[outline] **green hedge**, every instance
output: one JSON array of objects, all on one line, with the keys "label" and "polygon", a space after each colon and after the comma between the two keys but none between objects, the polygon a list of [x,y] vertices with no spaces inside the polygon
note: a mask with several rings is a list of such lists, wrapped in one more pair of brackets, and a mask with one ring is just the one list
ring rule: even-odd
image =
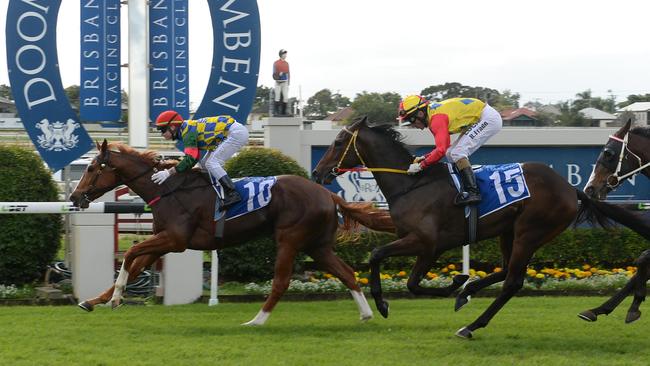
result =
[{"label": "green hedge", "polygon": [[[650,246],[646,240],[629,229],[619,228],[610,230],[583,228],[574,229],[568,229],[552,241],[541,247],[535,254],[530,265],[537,268],[550,267],[560,268],[565,267],[573,268],[588,264],[605,268],[621,267],[633,264],[634,260]],[[364,232],[359,239],[353,242],[339,242],[335,248],[338,255],[356,269],[367,269],[367,262],[371,250],[375,247],[383,245],[395,240],[395,235]],[[470,255],[473,268],[490,270],[495,267],[502,266],[502,258],[497,237],[471,246]],[[382,268],[390,270],[402,270],[410,268],[415,261],[415,257],[393,257],[385,261]],[[440,266],[452,263],[460,263],[462,259],[462,248],[455,248],[444,253],[437,262]]]},{"label": "green hedge", "polygon": [[[276,252],[275,242],[271,236],[263,235],[255,239],[243,244],[222,250],[219,257],[220,263],[219,275],[227,280],[248,281],[265,281],[273,277]],[[288,174],[297,175],[307,178],[307,172],[296,161],[277,150],[264,148],[251,148],[243,150],[225,164],[225,169],[232,178],[251,176],[272,176]],[[301,264],[305,255],[300,255],[296,263]]]},{"label": "green hedge", "polygon": [[[61,215],[44,215],[0,215],[0,284],[10,284],[21,285],[33,282],[43,277],[46,267],[54,258],[60,245],[62,226]],[[30,151],[15,147],[0,147],[0,201],[58,201],[58,191],[49,171],[45,168],[39,157]]]}]

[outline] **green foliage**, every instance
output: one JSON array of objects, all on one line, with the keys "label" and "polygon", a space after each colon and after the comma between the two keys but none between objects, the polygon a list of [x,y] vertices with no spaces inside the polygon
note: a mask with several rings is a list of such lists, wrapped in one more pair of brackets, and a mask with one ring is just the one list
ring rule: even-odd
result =
[{"label": "green foliage", "polygon": [[269,110],[270,98],[270,94],[271,88],[261,85],[256,87],[256,92],[252,110],[255,113],[264,113],[268,114]]},{"label": "green foliage", "polygon": [[476,87],[464,85],[457,82],[448,82],[444,84],[429,86],[421,91],[421,95],[429,99],[439,101],[451,98],[462,97],[467,97],[476,98],[487,102],[493,106],[498,106],[504,108],[518,108],[520,95],[507,90],[501,95],[498,90],[484,87]]},{"label": "green foliage", "polygon": [[[220,275],[229,280],[248,281],[256,281],[267,280],[273,277],[276,249],[275,240],[267,233],[260,236],[243,244],[224,249],[220,253]],[[273,176],[287,174],[297,175],[307,178],[307,172],[293,159],[283,154],[277,150],[264,148],[250,148],[242,151],[226,163],[225,169],[231,177],[262,176]],[[297,263],[301,263],[304,256],[299,256]]]},{"label": "green foliage", "polygon": [[650,102],[650,93],[645,93],[647,94],[635,94],[629,95],[627,96],[627,100],[618,104],[618,107],[621,108],[637,102]]},{"label": "green foliage", "polygon": [[272,176],[286,174],[297,175],[308,179],[308,174],[306,170],[299,165],[295,160],[282,153],[278,150],[265,148],[250,148],[241,150],[235,157],[226,162],[225,169],[231,177],[264,176]]},{"label": "green foliage", "polygon": [[[42,277],[47,265],[53,260],[59,247],[62,228],[61,216],[56,214],[44,215],[0,215],[0,284],[13,284],[20,285],[32,282]],[[16,147],[0,147],[0,183],[0,201],[58,201],[58,190],[49,172],[38,157],[32,152]]]},{"label": "green foliage", "polygon": [[311,118],[324,118],[329,114],[342,108],[350,106],[350,102],[349,98],[345,97],[338,93],[333,93],[328,89],[322,89],[308,99],[304,111],[305,115]]},{"label": "green foliage", "polygon": [[[634,261],[647,247],[647,241],[629,229],[615,229],[611,230],[578,228],[574,230],[567,230],[552,241],[541,247],[535,254],[531,261],[530,266],[538,268],[561,268],[565,267],[574,268],[587,264],[606,268],[621,267],[632,265]],[[364,269],[372,249],[388,243],[395,240],[395,235],[381,233],[363,232],[360,238],[353,242],[339,242],[335,248],[338,255],[355,269]],[[502,258],[497,238],[492,238],[471,246],[472,268],[488,270],[498,266],[502,266]],[[384,262],[382,269],[389,270],[406,270],[413,265],[415,257],[392,257]],[[455,248],[443,253],[437,263],[442,266],[451,263],[460,263],[462,259],[462,248]]]},{"label": "green foliage", "polygon": [[397,112],[401,97],[399,94],[390,92],[384,93],[369,93],[365,91],[357,95],[351,106],[355,113],[351,116],[350,121],[363,116],[367,116],[370,123],[375,124],[396,123]]}]

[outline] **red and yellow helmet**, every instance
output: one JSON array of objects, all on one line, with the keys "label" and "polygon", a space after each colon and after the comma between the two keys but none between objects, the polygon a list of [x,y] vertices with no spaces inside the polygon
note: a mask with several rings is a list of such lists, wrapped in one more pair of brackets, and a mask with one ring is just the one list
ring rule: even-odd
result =
[{"label": "red and yellow helmet", "polygon": [[161,131],[165,131],[169,126],[174,124],[178,125],[182,124],[183,120],[182,116],[177,112],[173,110],[168,110],[159,114],[155,122],[157,129]]},{"label": "red and yellow helmet", "polygon": [[403,99],[400,103],[398,111],[398,118],[399,122],[405,125],[411,124],[416,111],[424,107],[428,106],[429,101],[421,96],[417,95],[409,95]]}]

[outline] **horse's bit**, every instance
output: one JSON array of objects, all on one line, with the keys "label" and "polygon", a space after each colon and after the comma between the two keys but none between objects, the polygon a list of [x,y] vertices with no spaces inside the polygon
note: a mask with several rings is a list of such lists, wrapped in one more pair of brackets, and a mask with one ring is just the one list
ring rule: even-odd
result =
[{"label": "horse's bit", "polygon": [[[620,151],[616,169],[614,173],[607,177],[606,184],[608,188],[613,189],[617,187],[624,180],[636,174],[644,169],[649,166],[650,166],[650,162],[644,165],[641,158],[636,154],[629,150],[627,146],[628,144],[628,140],[629,132],[625,134],[623,139],[613,135],[610,135],[609,138],[622,143],[622,146]],[[619,176],[621,169],[625,151],[626,151],[637,159],[637,162],[639,167],[625,174]]]}]

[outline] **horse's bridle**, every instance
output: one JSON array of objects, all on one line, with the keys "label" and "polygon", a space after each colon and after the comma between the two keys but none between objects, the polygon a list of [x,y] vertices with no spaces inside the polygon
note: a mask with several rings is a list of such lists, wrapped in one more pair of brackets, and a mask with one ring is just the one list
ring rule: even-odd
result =
[{"label": "horse's bridle", "polygon": [[[103,172],[104,168],[108,168],[115,169],[109,164],[110,160],[110,154],[111,152],[120,154],[120,152],[106,149],[106,157],[103,161],[100,153],[96,158],[99,165],[99,168],[95,174],[89,185],[89,189],[82,194],[82,199],[88,202],[92,202],[89,196],[97,190],[95,185],[97,181]],[[123,181],[122,184],[127,184],[138,179],[146,174],[155,168],[155,166],[149,166],[146,170],[138,174],[134,177]],[[124,178],[123,177],[116,173],[120,178]],[[130,155],[123,155],[128,157]]]},{"label": "horse's bridle", "polygon": [[[333,167],[331,172],[334,176],[338,176],[343,173],[350,171],[360,171],[383,172],[396,173],[403,174],[407,174],[406,170],[397,169],[389,168],[373,168],[367,167],[365,162],[361,156],[358,150],[356,142],[358,134],[358,129],[353,132],[348,129],[345,125],[342,130],[351,135],[347,145],[337,164]],[[353,147],[357,157],[363,166],[364,167],[348,168],[341,168],[342,163],[349,151],[351,146]]]},{"label": "horse's bridle", "polygon": [[[617,164],[616,169],[613,174],[612,174],[606,178],[606,184],[608,188],[613,189],[619,186],[623,180],[630,178],[632,176],[637,174],[641,171],[650,166],[650,162],[643,164],[642,159],[635,153],[628,149],[628,139],[629,133],[628,131],[622,139],[613,135],[608,136],[610,137],[608,138],[622,143],[622,146],[620,150]],[[625,155],[625,151],[626,151],[637,159],[638,168],[626,173],[622,175],[619,175],[621,171],[623,159]]]}]

